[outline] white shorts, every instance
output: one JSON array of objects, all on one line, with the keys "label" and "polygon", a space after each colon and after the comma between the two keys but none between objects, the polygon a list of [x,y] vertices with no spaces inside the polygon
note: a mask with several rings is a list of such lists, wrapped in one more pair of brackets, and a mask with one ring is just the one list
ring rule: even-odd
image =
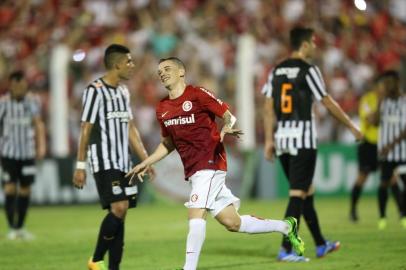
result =
[{"label": "white shorts", "polygon": [[232,203],[238,211],[240,204],[240,200],[231,193],[230,189],[227,188],[225,184],[226,172],[218,170],[199,170],[189,178],[189,182],[192,187],[189,200],[189,201],[184,204],[188,208],[203,208],[208,210],[214,218],[219,212]]}]

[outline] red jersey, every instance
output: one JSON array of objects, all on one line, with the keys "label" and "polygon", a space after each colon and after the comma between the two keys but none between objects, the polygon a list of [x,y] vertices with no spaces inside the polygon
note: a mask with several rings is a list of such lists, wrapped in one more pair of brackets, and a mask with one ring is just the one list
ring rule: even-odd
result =
[{"label": "red jersey", "polygon": [[196,87],[188,85],[182,95],[175,99],[163,98],[156,107],[156,117],[160,124],[162,136],[166,137],[170,136],[181,158],[184,168],[186,179],[192,175],[197,171],[205,169],[221,170],[226,171],[227,169],[226,155],[224,147],[220,140],[220,134],[217,129],[215,121],[216,116],[221,117],[228,109],[228,105],[215,97],[211,92],[201,87]]}]

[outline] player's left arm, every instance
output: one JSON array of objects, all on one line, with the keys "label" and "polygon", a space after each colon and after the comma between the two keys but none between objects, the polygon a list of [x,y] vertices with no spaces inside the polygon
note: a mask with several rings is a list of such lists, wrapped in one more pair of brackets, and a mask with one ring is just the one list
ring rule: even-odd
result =
[{"label": "player's left arm", "polygon": [[227,104],[214,96],[214,94],[208,90],[202,87],[198,87],[197,92],[196,91],[199,102],[203,109],[205,109],[213,113],[217,116],[222,118],[224,122],[222,129],[220,133],[220,142],[223,142],[224,136],[227,134],[238,137],[243,134],[241,130],[233,128],[234,125],[237,119],[234,115],[232,115]]},{"label": "player's left arm", "polygon": [[238,139],[240,135],[244,135],[243,134],[242,130],[234,128],[233,127],[237,120],[235,116],[231,114],[232,113],[228,110],[223,114],[222,118],[224,122],[220,135],[220,142],[223,142],[224,136],[228,134],[229,135],[236,136]]},{"label": "player's left arm", "polygon": [[141,160],[145,160],[148,156],[147,152],[144,146],[140,136],[138,130],[133,122],[133,121],[130,120],[129,123],[129,142],[131,149]]},{"label": "player's left arm", "polygon": [[38,97],[30,93],[28,93],[26,97],[30,99],[29,107],[28,107],[32,118],[31,123],[31,124],[34,129],[35,150],[36,160],[40,160],[44,158],[46,153],[46,134],[44,122],[42,121],[41,114],[41,110],[40,101]]},{"label": "player's left arm", "polygon": [[46,141],[45,126],[40,116],[36,116],[33,118],[33,122],[35,133],[36,153],[36,159],[40,160],[44,158],[46,153]]},{"label": "player's left arm", "polygon": [[[144,161],[148,158],[148,154],[144,146],[141,138],[139,134],[138,130],[133,122],[130,119],[129,126],[129,143],[131,148],[134,153],[136,153],[141,160]],[[155,176],[155,172],[154,168],[149,165],[148,165],[145,171],[150,177],[151,181]]]},{"label": "player's left arm", "polygon": [[265,137],[264,154],[266,159],[273,162],[274,156],[275,145],[274,141],[275,123],[276,125],[277,119],[274,110],[274,101],[272,97],[268,98],[265,98],[264,106],[263,111],[263,121],[264,125]]}]

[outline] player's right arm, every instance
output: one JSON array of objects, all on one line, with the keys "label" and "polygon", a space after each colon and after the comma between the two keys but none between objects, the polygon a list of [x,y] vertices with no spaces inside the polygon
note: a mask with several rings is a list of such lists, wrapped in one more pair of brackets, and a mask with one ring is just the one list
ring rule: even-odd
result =
[{"label": "player's right arm", "polygon": [[79,143],[78,147],[76,168],[74,173],[73,180],[73,184],[77,189],[82,189],[86,182],[86,157],[89,141],[93,126],[96,120],[98,110],[99,110],[100,97],[95,87],[90,85],[84,92],[82,100],[83,107],[81,119],[81,126],[79,138]]},{"label": "player's right arm", "polygon": [[80,131],[79,142],[77,157],[77,165],[74,173],[73,182],[74,186],[79,189],[82,189],[83,187],[86,183],[86,171],[85,167],[86,163],[86,154],[90,136],[93,126],[93,124],[88,122],[82,122]]},{"label": "player's right arm", "polygon": [[138,179],[142,182],[143,182],[143,178],[149,167],[165,157],[172,152],[175,148],[175,147],[172,140],[170,136],[164,137],[161,136],[161,142],[150,156],[134,167],[126,174],[126,177],[131,177],[130,182],[130,184],[134,184],[133,181],[133,177],[136,173],[138,177]]}]

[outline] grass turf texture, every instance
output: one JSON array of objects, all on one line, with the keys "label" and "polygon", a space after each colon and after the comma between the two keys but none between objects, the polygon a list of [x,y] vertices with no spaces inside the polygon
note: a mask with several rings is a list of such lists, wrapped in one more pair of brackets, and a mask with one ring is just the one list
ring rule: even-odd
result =
[{"label": "grass turf texture", "polygon": [[[397,213],[392,201],[388,204],[388,228],[384,231],[377,231],[377,210],[375,198],[362,198],[359,209],[360,221],[357,225],[350,223],[348,217],[348,198],[315,198],[324,235],[330,240],[340,240],[342,245],[339,251],[321,259],[316,259],[314,245],[307,228],[302,221],[300,234],[306,243],[306,256],[310,257],[311,262],[298,264],[277,262],[276,258],[282,237],[277,233],[256,235],[250,235],[228,232],[209,216],[208,221],[206,239],[200,259],[199,270],[222,269],[239,269],[243,270],[266,269],[310,269],[314,270],[345,269],[383,269],[406,270],[406,230],[401,228]],[[33,207],[29,213],[27,228],[36,235],[35,241],[25,242],[20,240],[10,241],[5,239],[5,230],[6,226],[4,218],[0,218],[0,269],[5,270],[29,269],[34,270],[75,270],[86,269],[86,261],[92,254],[100,222],[105,213],[96,205],[79,206]],[[159,203],[151,205],[142,205],[130,211],[127,218],[125,251],[121,269],[149,269],[174,269],[183,267],[185,242],[187,232],[186,209],[179,203]],[[257,201],[243,202],[241,212],[280,220],[283,215],[287,200],[277,201]]]}]

